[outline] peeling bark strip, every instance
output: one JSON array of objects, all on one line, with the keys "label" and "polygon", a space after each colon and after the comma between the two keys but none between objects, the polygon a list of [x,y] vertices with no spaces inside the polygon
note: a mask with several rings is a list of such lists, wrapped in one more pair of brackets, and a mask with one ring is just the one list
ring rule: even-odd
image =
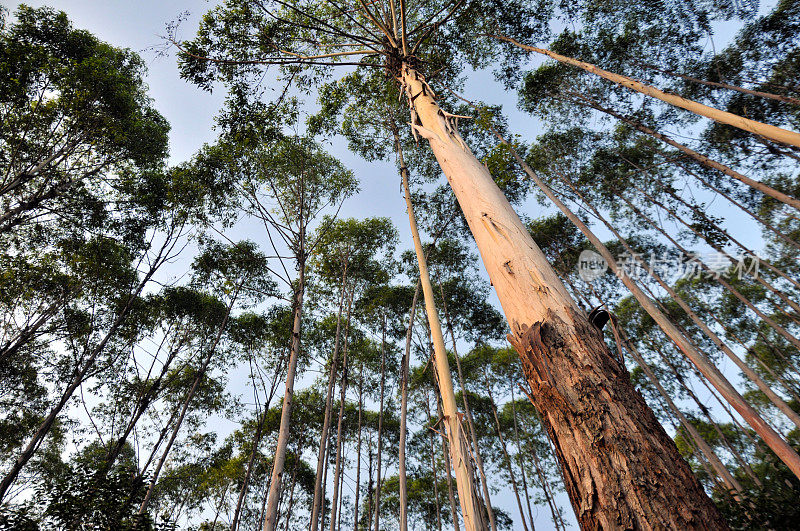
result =
[{"label": "peeling bark strip", "polygon": [[568,483],[567,489],[583,529],[648,529],[661,528],[726,529],[725,523],[678,453],[676,447],[630,382],[626,370],[612,355],[573,300],[488,171],[463,142],[457,130],[457,117],[441,110],[423,76],[404,64],[398,80],[410,103],[413,131],[427,139],[461,207],[506,317],[514,333],[512,340],[526,366],[526,375],[535,391],[535,405],[544,417]]},{"label": "peeling bark strip", "polygon": [[701,486],[652,412],[632,385],[627,370],[609,351],[598,332],[576,314],[572,326],[551,313],[547,319],[528,327],[524,325],[507,338],[521,354],[524,371],[531,386],[534,405],[541,414],[550,437],[554,442],[568,492],[582,529],[723,529],[727,527],[712,504],[697,503],[707,498]]}]

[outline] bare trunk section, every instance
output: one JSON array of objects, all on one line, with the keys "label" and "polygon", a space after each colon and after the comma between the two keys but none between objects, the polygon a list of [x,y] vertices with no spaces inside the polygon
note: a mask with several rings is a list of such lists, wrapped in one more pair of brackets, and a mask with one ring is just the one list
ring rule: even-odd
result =
[{"label": "bare trunk section", "polygon": [[438,489],[438,474],[436,462],[434,439],[434,424],[431,417],[430,409],[427,394],[425,397],[425,406],[427,417],[430,455],[433,479],[433,485],[435,505],[436,509],[437,529],[439,531],[443,531],[442,526],[440,503],[439,505],[440,499]]},{"label": "bare trunk section", "polygon": [[[675,290],[654,272],[650,275],[665,289],[673,300],[685,311],[687,315],[717,347],[725,353],[742,371],[770,400],[781,411],[797,426],[800,427],[800,416],[779,396],[764,382],[762,378],[732,351],[699,317]],[[797,340],[755,306],[737,290],[720,276],[717,281],[738,299],[751,309],[768,324],[769,324],[782,335]],[[673,243],[680,250],[685,253],[689,252],[648,216],[620,194],[620,198],[647,222]],[[594,207],[591,207],[597,216],[617,238],[629,252],[633,251],[621,236]],[[711,270],[701,261],[697,262],[706,270]],[[798,459],[798,465],[800,468],[800,457],[795,453],[794,457]],[[734,403],[726,396],[730,403],[736,407]],[[759,432],[762,437],[766,436]],[[758,430],[754,425],[754,429]]]},{"label": "bare trunk section", "polygon": [[521,356],[536,408],[541,412],[565,474],[565,484],[580,524],[586,528],[653,527],[698,528],[726,528],[723,520],[694,477],[671,440],[630,382],[626,370],[610,353],[598,333],[579,310],[497,185],[459,137],[451,118],[440,109],[429,86],[418,72],[404,65],[400,80],[412,105],[414,130],[429,140],[432,149],[460,204],[513,333],[510,339]]},{"label": "bare trunk section", "polygon": [[[447,437],[442,433],[440,431],[442,446],[443,458],[447,464],[446,473],[446,478],[448,490],[448,499],[450,507],[451,517],[451,522],[455,531],[459,531],[459,525],[458,516],[452,482],[452,468],[450,465],[448,457],[449,453]],[[435,397],[437,405],[437,412],[439,420],[443,418],[441,404],[439,400]]]},{"label": "bare trunk section", "polygon": [[398,452],[399,458],[399,503],[400,507],[399,524],[400,531],[408,531],[407,517],[408,507],[407,479],[406,468],[406,454],[407,410],[409,363],[410,350],[419,291],[419,281],[416,286],[409,315],[409,322],[407,330],[405,349],[401,362],[400,373],[401,398],[400,427]]},{"label": "bare trunk section", "polygon": [[536,451],[533,447],[530,447],[530,451],[536,472],[542,487],[546,499],[551,512],[552,518],[557,531],[559,530],[566,529],[557,506],[549,484],[539,461]]},{"label": "bare trunk section", "polygon": [[675,77],[699,84],[712,87],[736,91],[742,93],[791,104],[800,105],[800,99],[782,95],[749,89],[725,83],[715,82],[704,80],[687,75],[659,68],[653,65],[642,63],[637,63],[643,66],[663,74]]},{"label": "bare trunk section", "polygon": [[263,531],[274,531],[276,526],[278,514],[278,505],[282,479],[285,464],[291,418],[291,411],[293,400],[293,391],[301,342],[300,336],[301,332],[303,299],[305,288],[305,264],[301,262],[299,266],[299,275],[295,294],[293,324],[290,354],[287,373],[286,386],[281,416],[278,439],[275,452],[263,527]]},{"label": "bare trunk section", "polygon": [[354,516],[354,531],[358,531],[358,523],[360,495],[361,454],[362,442],[362,427],[363,405],[363,362],[360,366],[359,383],[359,405],[358,416],[357,439],[356,480],[355,478],[354,508],[353,512]]},{"label": "bare trunk section", "polygon": [[490,527],[492,531],[496,531],[496,524],[494,512],[492,508],[488,483],[483,461],[478,443],[473,417],[468,402],[467,395],[467,391],[464,380],[454,332],[449,315],[446,301],[441,283],[439,284],[442,300],[442,304],[448,330],[451,340],[453,350],[453,354],[456,361],[457,370],[464,408],[472,444],[473,453],[481,480],[482,491],[485,501],[485,507],[488,514]]},{"label": "bare trunk section", "polygon": [[[742,487],[715,453],[671,399],[652,370],[635,347],[625,338],[624,344],[633,359],[637,363],[665,401],[668,407],[691,437],[699,449],[709,462],[716,473],[720,477],[727,488],[737,493],[742,493]],[[622,331],[623,337],[625,337],[624,331]]]},{"label": "bare trunk section", "polygon": [[535,529],[534,520],[531,507],[531,503],[527,484],[527,480],[525,471],[524,460],[521,451],[520,439],[518,425],[516,405],[514,390],[514,383],[512,379],[510,383],[512,412],[513,414],[513,422],[515,438],[515,442],[517,447],[517,453],[522,481],[524,490],[531,529]]},{"label": "bare trunk section", "polygon": [[271,382],[270,392],[266,399],[264,406],[264,411],[258,422],[253,442],[253,447],[249,456],[244,479],[241,486],[233,516],[230,526],[231,531],[237,531],[242,507],[248,490],[253,467],[263,431],[267,419],[267,415],[278,384],[279,374],[283,365],[279,364],[275,372]]},{"label": "bare trunk section", "polygon": [[322,482],[330,425],[333,393],[337,368],[342,312],[346,288],[347,272],[347,262],[345,262],[342,277],[337,315],[337,322],[334,343],[334,349],[330,366],[323,424],[320,440],[315,480],[315,485],[311,519],[311,531],[317,531],[319,523],[319,516],[324,502]]},{"label": "bare trunk section", "polygon": [[517,504],[524,530],[528,531],[528,525],[525,517],[518,486],[514,472],[513,465],[507,449],[507,445],[503,436],[496,406],[489,381],[484,368],[484,374],[486,381],[486,389],[489,397],[497,434],[505,460]]},{"label": "bare trunk section", "polygon": [[545,55],[560,62],[572,65],[638,92],[711,119],[784,144],[800,147],[800,133],[794,132],[739,116],[735,114],[717,109],[673,94],[669,94],[628,77],[603,70],[594,65],[555,53],[551,51],[522,44],[510,38],[501,36],[494,37],[511,43],[523,49]]},{"label": "bare trunk section", "polygon": [[383,425],[384,394],[385,390],[385,364],[386,342],[386,330],[387,326],[385,312],[382,321],[381,361],[380,400],[380,406],[378,419],[377,446],[377,464],[375,504],[375,531],[380,531],[379,520],[380,522],[380,503],[382,483],[382,459],[383,443],[382,439]]},{"label": "bare trunk section", "polygon": [[334,468],[334,487],[331,508],[330,526],[331,531],[335,531],[338,522],[337,518],[340,487],[340,481],[342,470],[343,434],[345,409],[349,367],[347,362],[348,356],[348,336],[350,324],[351,309],[354,295],[351,291],[348,301],[344,338],[342,368],[342,375],[340,387],[340,406],[338,416],[336,443],[336,454]]},{"label": "bare trunk section", "polygon": [[456,402],[447,354],[437,310],[435,305],[434,294],[421,241],[417,227],[408,181],[408,171],[402,158],[398,142],[398,153],[410,226],[415,247],[426,309],[434,351],[435,364],[444,414],[444,421],[449,442],[450,457],[451,465],[455,471],[456,481],[465,529],[469,531],[480,529],[483,521],[479,516],[481,510],[477,502],[468,447]]}]

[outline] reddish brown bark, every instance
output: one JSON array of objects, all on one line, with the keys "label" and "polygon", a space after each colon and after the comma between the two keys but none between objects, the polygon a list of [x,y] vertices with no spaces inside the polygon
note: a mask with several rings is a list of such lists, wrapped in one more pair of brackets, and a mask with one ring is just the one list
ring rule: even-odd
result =
[{"label": "reddish brown bark", "polygon": [[554,314],[530,327],[523,327],[508,338],[521,355],[524,370],[531,387],[532,402],[540,413],[555,448],[577,519],[583,529],[723,529],[727,527],[670,438],[631,383],[627,370],[609,351],[600,333],[575,311],[572,324],[567,324]]}]

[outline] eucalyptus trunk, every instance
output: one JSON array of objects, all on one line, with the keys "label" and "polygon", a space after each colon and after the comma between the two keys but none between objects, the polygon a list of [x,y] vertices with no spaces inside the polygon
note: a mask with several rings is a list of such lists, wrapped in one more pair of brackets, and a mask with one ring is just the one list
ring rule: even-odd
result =
[{"label": "eucalyptus trunk", "polygon": [[291,411],[294,395],[293,391],[301,343],[301,333],[303,300],[305,289],[305,263],[301,262],[299,266],[299,275],[296,286],[293,310],[293,323],[290,354],[288,363],[286,384],[277,443],[273,463],[263,527],[263,531],[274,531],[276,527],[278,514],[278,505],[286,457],[291,419]]},{"label": "eucalyptus trunk", "polygon": [[635,347],[629,341],[625,340],[624,344],[631,356],[652,383],[667,405],[670,410],[687,432],[696,445],[711,465],[717,475],[727,488],[738,494],[742,492],[743,488],[691,423],[674,403],[652,370]]},{"label": "eucalyptus trunk", "polygon": [[402,158],[402,152],[397,142],[404,191],[412,236],[414,243],[420,275],[420,279],[426,308],[434,354],[435,367],[444,414],[443,418],[449,443],[450,461],[455,473],[456,481],[465,529],[469,531],[480,529],[482,525],[481,510],[478,504],[467,441],[466,440],[456,402],[447,354],[425,256],[417,227],[408,180],[408,171]]},{"label": "eucalyptus trunk", "polygon": [[332,359],[330,364],[324,416],[323,425],[320,438],[318,457],[315,479],[314,495],[311,516],[311,531],[317,531],[319,524],[319,517],[324,501],[322,480],[325,469],[326,454],[331,417],[332,402],[337,368],[342,315],[346,290],[347,270],[347,261],[345,259],[340,287],[340,294],[337,312],[337,320]]},{"label": "eucalyptus trunk", "polygon": [[[692,344],[659,309],[653,301],[636,284],[630,276],[621,271],[609,250],[579,217],[575,215],[530,168],[514,149],[509,146],[515,158],[529,176],[557,207],[572,221],[594,246],[606,261],[612,271],[630,291],[633,296],[666,334],[737,411],[753,428],[798,477],[800,477],[800,457],[790,445],[768,424],[764,421],[755,409],[751,407],[717,368],[700,352]],[[593,206],[585,201],[583,197],[565,177],[559,173],[559,177],[567,184],[628,250],[627,242],[620,235]],[[653,276],[670,294],[681,305],[682,299],[657,275]],[[711,338],[714,334],[706,327],[702,330]],[[699,319],[695,323],[702,327],[706,326]],[[502,142],[508,145],[504,138],[495,132]],[[733,361],[741,360],[733,353]],[[673,443],[671,448],[678,452]],[[681,460],[682,464],[688,468],[685,462]],[[719,342],[721,348],[725,343]],[[648,408],[648,414],[653,415]],[[703,500],[709,500],[706,495]]]},{"label": "eucalyptus trunk", "polygon": [[380,408],[378,414],[377,453],[376,493],[375,498],[375,531],[380,531],[379,523],[380,519],[380,505],[382,482],[382,460],[383,442],[382,438],[383,432],[383,415],[384,403],[385,381],[385,364],[386,342],[386,331],[387,325],[385,312],[382,321],[381,360],[380,400]]},{"label": "eucalyptus trunk", "polygon": [[580,524],[587,528],[643,527],[724,528],[725,523],[680,456],[675,445],[630,382],[626,369],[609,351],[598,331],[588,322],[488,172],[466,146],[455,128],[455,117],[441,110],[430,87],[418,72],[404,64],[399,78],[414,112],[411,119],[415,132],[427,139],[454,192],[475,240],[512,331],[509,337],[521,357],[536,408],[541,412],[563,469],[567,490]]},{"label": "eucalyptus trunk", "polygon": [[512,461],[508,452],[506,443],[502,433],[502,430],[498,415],[497,409],[488,379],[486,376],[486,387],[495,424],[498,439],[500,443],[504,458],[508,471],[520,516],[524,530],[528,531],[528,526],[522,504],[517,481],[514,471]]},{"label": "eucalyptus trunk", "polygon": [[482,491],[485,501],[485,507],[488,514],[490,527],[492,531],[496,531],[496,524],[494,512],[491,503],[488,481],[486,476],[473,418],[467,397],[468,393],[465,384],[459,356],[454,332],[450,318],[442,284],[439,284],[443,310],[445,314],[446,324],[451,340],[453,350],[453,354],[456,361],[457,370],[467,424],[472,444],[472,450],[481,480]]},{"label": "eucalyptus trunk", "polygon": [[408,496],[407,487],[406,454],[407,410],[409,363],[410,350],[419,291],[419,281],[416,286],[409,315],[409,322],[407,330],[405,349],[401,361],[400,373],[401,401],[400,420],[399,443],[398,447],[399,465],[398,477],[399,481],[399,498],[400,512],[399,523],[400,531],[408,531]]},{"label": "eucalyptus trunk", "polygon": [[[752,382],[768,397],[770,401],[792,421],[796,426],[800,427],[800,416],[778,395],[770,388],[768,384],[713,332],[699,317],[675,290],[652,270],[651,275],[667,292],[674,301],[685,311],[687,315],[718,348],[723,351]],[[737,405],[738,399],[726,396],[726,398],[754,428],[793,471],[796,475],[800,474],[800,456],[787,445],[789,452],[779,442],[775,441],[776,446],[770,445],[770,438],[774,437],[767,431],[763,431],[763,427],[754,425],[753,421],[759,424],[758,419],[752,416],[756,411],[751,409],[746,411],[753,419],[747,417]],[[716,280],[725,288],[783,336],[792,339],[800,345],[800,342],[764,313],[729,283],[719,276]],[[668,239],[683,253],[689,252],[683,247],[652,219],[635,206],[619,193],[618,197],[622,199],[643,219]],[[622,236],[617,232],[600,213],[593,209],[595,214],[618,239],[629,252],[634,252]],[[698,262],[705,270],[711,271],[703,262]],[[779,446],[784,455],[775,448]],[[702,372],[709,377],[698,364]],[[713,383],[714,379],[708,378]]]},{"label": "eucalyptus trunk", "polygon": [[333,494],[331,508],[330,530],[335,531],[338,522],[337,518],[340,489],[340,481],[342,470],[343,437],[344,425],[344,417],[346,402],[346,395],[348,383],[348,338],[350,323],[350,313],[355,292],[351,292],[348,299],[348,303],[344,337],[342,367],[342,374],[340,388],[340,401],[337,426],[336,445],[336,454],[334,466],[334,475]]}]

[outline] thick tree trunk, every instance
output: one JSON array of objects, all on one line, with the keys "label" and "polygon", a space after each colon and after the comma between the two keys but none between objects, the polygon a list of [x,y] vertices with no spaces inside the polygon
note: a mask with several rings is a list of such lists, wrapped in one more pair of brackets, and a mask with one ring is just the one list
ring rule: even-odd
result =
[{"label": "thick tree trunk", "polygon": [[303,300],[305,288],[305,264],[300,262],[293,312],[294,312],[290,354],[287,372],[286,386],[281,416],[278,439],[275,452],[268,496],[268,501],[263,526],[263,531],[275,531],[277,520],[277,514],[279,498],[286,457],[291,419],[291,410],[293,402],[293,391],[301,342],[300,336],[301,332]]},{"label": "thick tree trunk", "polygon": [[752,120],[665,92],[637,81],[631,78],[603,70],[594,65],[561,55],[551,51],[522,44],[508,37],[496,36],[498,39],[507,41],[523,49],[543,54],[560,62],[572,65],[643,94],[653,97],[672,105],[711,119],[720,123],[726,124],[784,144],[800,147],[800,133],[787,130],[778,127]]},{"label": "thick tree trunk", "polygon": [[415,110],[412,120],[416,132],[426,137],[461,206],[511,328],[510,339],[521,356],[537,409],[542,413],[564,472],[566,487],[580,524],[586,528],[725,528],[723,520],[694,477],[672,441],[631,384],[626,370],[611,354],[598,333],[579,310],[497,185],[460,138],[449,115],[440,109],[429,86],[418,72],[404,65],[400,80]]}]

